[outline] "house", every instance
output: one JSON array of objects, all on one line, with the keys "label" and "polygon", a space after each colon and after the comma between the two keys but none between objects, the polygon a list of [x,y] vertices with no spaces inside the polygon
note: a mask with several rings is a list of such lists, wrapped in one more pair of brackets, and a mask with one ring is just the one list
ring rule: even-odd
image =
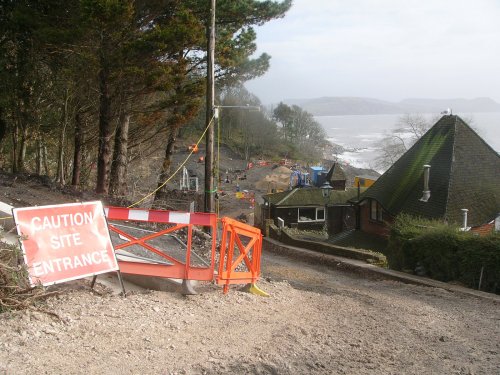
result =
[{"label": "house", "polygon": [[317,166],[310,167],[310,176],[311,184],[317,187],[321,187],[326,181],[336,190],[345,190],[346,186],[346,181],[347,179],[345,173],[339,163],[335,162],[332,166],[327,172],[323,167]]},{"label": "house", "polygon": [[297,188],[292,190],[278,193],[263,195],[264,202],[260,207],[259,213],[261,217],[256,218],[256,222],[265,223],[266,219],[272,219],[278,227],[280,218],[285,226],[309,230],[322,230],[325,224],[325,207],[327,207],[327,216],[328,232],[334,234],[355,226],[355,217],[352,205],[348,200],[354,198],[358,193],[357,188],[351,188],[345,191],[332,191],[328,199],[324,198],[320,188]]},{"label": "house", "polygon": [[358,228],[366,232],[387,236],[389,232],[389,226],[398,214],[405,213],[422,218],[443,220],[449,223],[455,223],[479,232],[491,231],[494,226],[494,221],[500,211],[500,156],[467,124],[460,117],[453,115],[445,115],[360,196],[356,203],[359,209]]},{"label": "house", "polygon": [[318,177],[318,182],[317,186],[320,187],[326,182],[330,184],[334,190],[346,190],[346,181],[347,179],[345,173],[339,163],[335,162],[332,166],[327,173],[321,173]]}]

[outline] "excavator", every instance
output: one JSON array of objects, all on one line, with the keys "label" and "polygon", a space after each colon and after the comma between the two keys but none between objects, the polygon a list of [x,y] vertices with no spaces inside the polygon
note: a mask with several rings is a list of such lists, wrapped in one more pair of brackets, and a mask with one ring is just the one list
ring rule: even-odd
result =
[{"label": "excavator", "polygon": [[301,172],[300,170],[293,170],[290,176],[290,188],[294,188],[299,187],[299,188],[306,187],[310,186],[308,181],[307,179],[308,173]]}]

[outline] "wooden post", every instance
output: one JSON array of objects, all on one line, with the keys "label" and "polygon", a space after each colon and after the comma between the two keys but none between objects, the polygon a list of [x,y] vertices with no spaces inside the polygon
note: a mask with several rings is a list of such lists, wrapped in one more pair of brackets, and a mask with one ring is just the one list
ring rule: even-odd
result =
[{"label": "wooden post", "polygon": [[214,61],[215,39],[215,12],[216,0],[210,0],[210,22],[207,26],[207,84],[206,107],[206,126],[209,126],[206,137],[205,173],[205,188],[204,211],[209,213],[214,212],[214,165],[214,120],[212,120],[214,113],[215,100],[214,99],[215,94],[214,81]]}]

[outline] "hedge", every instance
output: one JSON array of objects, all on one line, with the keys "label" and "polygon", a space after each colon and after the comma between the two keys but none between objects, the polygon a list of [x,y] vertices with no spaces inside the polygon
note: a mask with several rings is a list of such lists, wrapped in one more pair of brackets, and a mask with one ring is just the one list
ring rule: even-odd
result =
[{"label": "hedge", "polygon": [[456,281],[472,288],[478,288],[482,271],[481,290],[500,294],[500,234],[493,232],[486,236],[479,236],[471,232],[460,231],[458,227],[445,224],[441,222],[418,219],[405,215],[401,215],[396,220],[392,228],[386,255],[390,269],[415,272],[444,282]]}]

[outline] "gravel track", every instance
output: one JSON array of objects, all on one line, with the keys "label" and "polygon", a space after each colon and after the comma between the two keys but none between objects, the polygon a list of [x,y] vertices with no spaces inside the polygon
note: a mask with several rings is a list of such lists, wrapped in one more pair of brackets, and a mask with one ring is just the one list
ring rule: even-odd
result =
[{"label": "gravel track", "polygon": [[101,287],[101,295],[90,292],[86,282],[73,283],[59,296],[50,298],[43,307],[59,314],[61,321],[34,310],[0,315],[0,374],[306,374],[500,374],[500,306],[496,302],[452,293],[445,290],[404,284],[398,282],[366,279],[349,273],[295,261],[265,253],[262,263],[263,277],[258,286],[271,294],[270,299],[245,293],[234,287],[224,296],[219,287],[209,284],[199,287],[200,294],[187,297],[172,293],[158,291],[132,294],[125,298],[113,295]]}]

